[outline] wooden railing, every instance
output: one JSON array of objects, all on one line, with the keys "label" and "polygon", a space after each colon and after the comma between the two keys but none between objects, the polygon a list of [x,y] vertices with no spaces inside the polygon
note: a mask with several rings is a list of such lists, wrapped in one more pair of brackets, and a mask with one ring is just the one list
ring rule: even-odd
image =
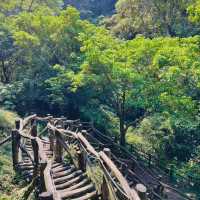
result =
[{"label": "wooden railing", "polygon": [[[101,184],[95,183],[96,187],[99,188],[98,192],[102,199],[103,200],[107,200],[109,195],[116,200],[139,200],[141,199],[135,189],[131,188],[128,183],[109,156],[109,149],[104,149],[104,151],[97,152],[80,131],[80,127],[77,127],[77,123],[81,123],[79,120],[75,121],[66,120],[65,118],[53,118],[51,115],[43,118],[36,115],[32,115],[25,119],[16,121],[16,128],[12,132],[12,145],[13,165],[15,170],[17,170],[20,159],[19,157],[20,151],[25,152],[30,159],[34,166],[33,175],[33,179],[38,178],[40,179],[40,184],[39,188],[40,192],[40,199],[54,199],[58,200],[62,198],[58,194],[53,183],[51,173],[52,161],[60,162],[63,161],[63,157],[65,150],[70,155],[75,166],[83,171],[100,169],[102,176]],[[53,150],[53,159],[48,159],[43,148],[43,142],[41,137],[44,133],[49,139],[50,145],[50,149]],[[32,150],[33,150],[32,154],[26,149],[25,144],[27,141],[31,141]],[[38,134],[37,125],[41,122],[47,124]],[[145,196],[143,193],[141,197]],[[88,124],[84,124],[85,127]]]},{"label": "wooden railing", "polygon": [[[126,176],[129,177],[133,177],[133,178],[137,183],[141,183],[145,184],[138,176],[137,174],[130,170],[128,170],[135,167],[133,166],[134,167],[127,166],[127,162],[131,164],[135,163],[135,164],[139,163],[142,165],[143,169],[141,167],[141,174],[143,170],[147,171],[152,178],[153,179],[158,183],[158,188],[159,189],[155,188],[155,191],[151,189],[148,191],[150,198],[151,198],[160,200],[163,199],[162,195],[161,197],[163,188],[169,189],[180,195],[183,199],[191,199],[191,198],[187,196],[182,192],[177,189],[177,186],[173,186],[173,187],[168,184],[164,183],[160,178],[161,177],[156,177],[156,172],[153,174],[151,170],[148,170],[154,168],[157,172],[157,174],[163,174],[162,179],[166,177],[168,174],[170,179],[173,174],[172,169],[164,167],[163,168],[169,173],[167,174],[159,168],[158,161],[160,161],[153,156],[145,153],[138,150],[132,146],[132,147],[127,146],[126,148],[121,146],[116,142],[115,138],[108,137],[108,136],[95,129],[92,123],[83,123],[79,121],[78,123],[73,123],[72,129],[79,129],[77,130],[87,129],[89,133],[89,135],[86,131],[85,137],[87,133],[87,138],[94,143],[95,143],[95,146],[98,146],[98,149],[102,149],[106,147],[107,147],[111,148],[113,153],[116,155],[120,155],[120,157],[124,158],[124,161],[120,163],[120,159],[111,159],[113,160],[124,168],[127,173]],[[191,181],[191,180],[179,175],[186,185],[190,185]],[[181,181],[179,187],[180,188],[184,185],[181,185]],[[156,192],[155,193],[156,189],[161,191]],[[95,136],[100,139],[99,140],[94,137]],[[200,181],[196,180],[196,184]],[[154,186],[152,183],[152,188],[154,188]]]},{"label": "wooden railing", "polygon": [[[112,191],[111,189],[112,195],[115,199],[126,200],[138,200],[140,199],[136,191],[130,188],[126,180],[121,173],[114,164],[104,152],[96,152],[94,148],[90,144],[87,140],[82,134],[81,132],[75,132],[63,129],[60,124],[58,128],[56,127],[49,122],[48,126],[51,132],[55,134],[56,142],[56,147],[55,148],[57,152],[55,152],[55,158],[58,162],[62,160],[63,147],[70,155],[70,145],[75,144],[77,148],[76,151],[76,156],[72,155],[73,159],[78,158],[75,160],[73,160],[75,165],[79,168],[84,171],[89,168],[90,171],[95,169],[100,168],[103,173],[102,182],[99,193],[103,195],[102,199],[107,199],[109,194],[104,191],[108,191],[111,185]],[[66,124],[62,126],[66,128]],[[68,143],[64,142],[67,141]],[[98,189],[98,185],[97,186]]]}]

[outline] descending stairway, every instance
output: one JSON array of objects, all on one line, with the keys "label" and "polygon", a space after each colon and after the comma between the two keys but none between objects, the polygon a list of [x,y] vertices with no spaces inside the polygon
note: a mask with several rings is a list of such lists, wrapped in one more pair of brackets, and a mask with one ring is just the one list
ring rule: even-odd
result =
[{"label": "descending stairway", "polygon": [[93,183],[88,179],[87,175],[80,170],[77,170],[74,165],[67,164],[63,163],[54,163],[51,170],[54,184],[57,192],[58,192],[61,199],[66,200],[70,199],[71,200],[83,200],[94,199],[98,199],[98,197],[97,192]]},{"label": "descending stairway", "polygon": [[34,166],[30,156],[34,155],[33,154],[31,140],[27,139],[25,143],[24,144],[23,149],[27,151],[28,153],[28,154],[24,151],[20,150],[22,151],[21,154],[21,163],[20,161],[17,167],[21,174],[24,180],[28,181],[28,182],[32,180],[33,174],[33,172]]},{"label": "descending stairway", "polygon": [[[87,174],[77,169],[74,165],[67,163],[61,162],[61,163],[53,161],[53,163],[51,167],[51,171],[50,171],[56,193],[57,193],[61,200],[98,200],[99,198],[96,190],[94,185],[88,177]],[[33,175],[33,171],[34,167],[31,160],[31,156],[33,153],[32,149],[31,140],[26,140],[26,141],[23,148],[27,150],[28,154],[22,151],[21,156],[21,161],[18,166],[18,170],[19,169],[26,180],[31,180]],[[51,160],[52,158],[53,153],[50,149],[50,145],[48,141],[46,140],[42,140],[44,150],[48,159]]]}]

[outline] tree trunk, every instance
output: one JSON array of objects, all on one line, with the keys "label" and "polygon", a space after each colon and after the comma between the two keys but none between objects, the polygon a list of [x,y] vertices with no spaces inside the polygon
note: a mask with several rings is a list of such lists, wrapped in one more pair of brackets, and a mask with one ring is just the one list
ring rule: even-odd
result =
[{"label": "tree trunk", "polygon": [[123,117],[120,117],[120,145],[125,146],[126,144],[126,140],[125,135],[126,137],[126,131],[124,125],[124,121]]},{"label": "tree trunk", "polygon": [[120,111],[121,111],[120,114],[120,118],[119,116],[120,120],[120,145],[125,146],[126,144],[126,140],[125,135],[126,137],[125,121],[125,108],[126,94],[124,90],[122,97],[122,102],[120,108],[121,108]]}]

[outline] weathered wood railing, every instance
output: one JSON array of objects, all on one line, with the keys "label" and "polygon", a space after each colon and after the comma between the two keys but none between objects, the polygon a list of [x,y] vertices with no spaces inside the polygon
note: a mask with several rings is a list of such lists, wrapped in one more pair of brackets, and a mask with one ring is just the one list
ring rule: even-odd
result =
[{"label": "weathered wood railing", "polygon": [[[95,184],[103,200],[107,200],[109,196],[116,200],[129,200],[146,199],[147,197],[154,200],[159,200],[163,199],[162,195],[163,187],[180,194],[185,199],[190,199],[174,187],[171,186],[162,182],[162,180],[158,180],[146,166],[152,167],[154,160],[154,158],[144,153],[138,156],[144,155],[144,158],[147,163],[141,167],[137,164],[141,161],[135,156],[138,152],[132,154],[125,148],[117,144],[114,139],[107,136],[95,129],[92,123],[83,123],[79,120],[68,120],[64,117],[58,118],[54,118],[49,115],[46,117],[39,117],[36,115],[32,115],[22,120],[17,120],[15,129],[12,130],[12,134],[0,142],[0,146],[12,140],[12,145],[13,165],[15,170],[18,170],[21,160],[20,156],[21,152],[25,153],[34,167],[32,179],[40,179],[38,186],[41,200],[49,199],[50,200],[62,200],[55,188],[52,178],[51,169],[53,161],[59,162],[63,161],[65,152],[67,152],[70,156],[76,167],[86,172],[92,172],[87,175],[96,173],[95,169],[99,169],[101,173],[100,181],[91,176],[91,178]],[[151,184],[152,188],[147,187],[148,190],[144,187],[145,183],[138,173],[144,174],[148,171],[153,183]],[[47,158],[44,147],[44,142],[50,143],[50,148],[53,152],[53,158],[51,159]],[[38,124],[43,124],[42,130],[38,131]],[[27,141],[31,146],[31,152],[26,146]],[[42,135],[48,138],[48,142],[43,139]],[[133,172],[136,167],[140,172]],[[130,147],[131,151],[134,151],[134,147]],[[115,156],[120,154],[120,158]],[[130,180],[131,184],[132,188],[130,188]],[[153,186],[155,182],[156,187]],[[108,149],[112,149],[112,152]]]},{"label": "weathered wood railing", "polygon": [[[16,128],[12,132],[12,141],[13,163],[14,169],[17,170],[20,162],[20,151],[26,153],[34,167],[33,172],[33,179],[40,179],[39,183],[40,199],[59,200],[61,198],[56,191],[52,178],[51,169],[53,160],[59,163],[63,161],[63,157],[65,150],[70,155],[76,167],[84,171],[93,170],[99,168],[102,174],[102,180],[98,191],[103,200],[109,199],[108,196],[112,197],[116,200],[139,200],[140,198],[136,190],[129,187],[128,183],[116,166],[109,157],[109,155],[102,151],[97,152],[80,131],[83,126],[77,128],[76,124],[81,122],[79,120],[73,121],[66,120],[64,117],[60,118],[54,118],[50,116],[43,118],[33,115],[25,119],[16,121]],[[43,145],[44,141],[39,137],[43,134],[49,138],[50,148],[53,152],[53,159],[47,159]],[[37,126],[40,122],[47,123],[44,129],[38,133]],[[31,141],[32,153],[26,148],[26,143]],[[74,155],[72,151],[72,150],[74,150]],[[98,185],[100,183],[94,183]]]},{"label": "weathered wood railing", "polygon": [[[145,153],[142,153],[142,155],[145,155],[145,161],[147,161],[147,166],[142,164],[146,162],[141,162],[142,168],[137,164],[141,161],[137,159],[141,157],[137,155],[137,150],[134,154],[129,152],[127,149],[117,144],[116,140],[112,138],[107,136],[96,129],[94,127],[92,123],[83,123],[79,121],[75,123],[77,120],[73,122],[73,126],[68,126],[68,129],[72,129],[70,128],[73,127],[73,129],[79,129],[77,130],[87,129],[87,132],[85,132],[84,136],[92,143],[99,149],[101,150],[106,147],[111,148],[113,153],[116,155],[120,155],[122,161],[121,164],[119,158],[115,159],[112,158],[112,160],[115,160],[115,163],[119,163],[117,166],[121,165],[120,169],[122,167],[128,170],[123,170],[121,171],[126,171],[126,175],[127,177],[131,177],[133,179],[130,181],[135,181],[135,184],[141,183],[145,184],[142,179],[138,177],[138,174],[133,173],[136,164],[138,169],[139,168],[141,173],[145,172],[145,171],[149,173],[149,176],[151,176],[151,179],[154,180],[155,184],[153,183],[152,182],[151,187],[148,192],[150,198],[156,199],[160,200],[163,199],[162,194],[164,188],[169,189],[180,195],[183,199],[190,199],[189,197],[184,194],[184,193],[179,191],[176,187],[171,187],[169,184],[163,183],[161,179],[155,175],[156,173],[152,174],[152,171],[149,170],[150,167],[153,167],[153,156],[146,155]],[[187,179],[185,179],[186,184],[189,185],[191,181],[187,181]],[[155,164],[155,168],[159,173],[159,169]],[[126,164],[127,162],[133,166],[127,166]],[[135,148],[131,148],[133,152]],[[165,175],[162,171],[161,174]],[[166,177],[164,176],[163,175],[162,179]],[[170,172],[169,168],[168,171]],[[168,173],[171,174],[173,173]]]},{"label": "weathered wood railing", "polygon": [[[56,150],[55,154],[55,158],[58,162],[62,160],[63,147],[70,155],[70,145],[76,144],[76,156],[73,156],[73,160],[75,165],[85,172],[87,168],[91,171],[93,171],[99,167],[103,173],[102,182],[99,193],[103,195],[102,199],[107,199],[109,195],[104,191],[108,191],[111,187],[112,196],[115,199],[126,200],[130,199],[134,200],[138,200],[140,199],[138,195],[135,190],[130,188],[127,182],[115,165],[104,152],[96,152],[94,148],[90,144],[82,134],[81,132],[75,132],[63,129],[62,127],[66,127],[65,123],[61,125],[56,121],[56,124],[58,124],[59,129],[50,123],[48,125],[49,129],[55,134],[56,142],[55,148]],[[78,160],[74,158],[78,158]],[[97,187],[98,189],[98,184]]]}]

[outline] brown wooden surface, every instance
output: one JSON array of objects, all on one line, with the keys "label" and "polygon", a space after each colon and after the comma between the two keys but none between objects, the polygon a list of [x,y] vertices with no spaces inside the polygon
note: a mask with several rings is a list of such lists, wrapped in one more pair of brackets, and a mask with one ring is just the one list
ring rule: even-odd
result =
[{"label": "brown wooden surface", "polygon": [[19,160],[19,156],[20,140],[20,136],[18,130],[14,129],[16,130],[12,130],[12,156],[13,164],[13,168],[16,169],[17,164],[18,166]]},{"label": "brown wooden surface", "polygon": [[117,168],[115,165],[105,153],[101,151],[99,154],[101,159],[112,172],[118,180],[119,181],[121,186],[125,192],[129,197],[132,200],[140,200],[140,199],[136,191],[130,188],[128,183],[121,173]]}]

